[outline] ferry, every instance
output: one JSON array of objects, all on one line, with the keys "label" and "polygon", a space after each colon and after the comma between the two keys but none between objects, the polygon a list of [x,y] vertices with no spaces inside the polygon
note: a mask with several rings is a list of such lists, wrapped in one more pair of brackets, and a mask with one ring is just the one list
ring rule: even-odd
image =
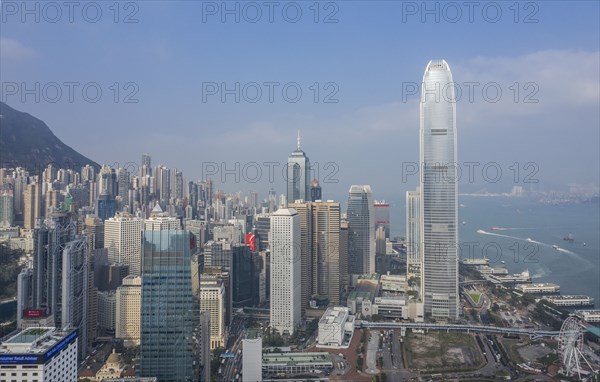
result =
[{"label": "ferry", "polygon": [[563,238],[564,241],[573,242],[574,240],[572,233],[570,233]]},{"label": "ferry", "polygon": [[557,250],[560,248],[556,245],[552,245],[552,249],[553,248]]},{"label": "ferry", "polygon": [[530,238],[526,238],[526,241],[528,242],[532,242],[534,241]]}]

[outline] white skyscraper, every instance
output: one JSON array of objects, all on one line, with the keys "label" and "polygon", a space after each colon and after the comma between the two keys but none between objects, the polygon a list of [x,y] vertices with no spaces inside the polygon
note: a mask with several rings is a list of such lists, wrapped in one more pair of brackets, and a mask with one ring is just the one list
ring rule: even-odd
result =
[{"label": "white skyscraper", "polygon": [[433,60],[428,63],[423,79],[422,96],[420,106],[420,158],[421,168],[420,181],[421,201],[420,228],[423,246],[422,261],[425,314],[432,317],[454,319],[458,317],[459,310],[458,279],[458,266],[457,171],[455,99],[452,74],[445,60]]},{"label": "white skyscraper", "polygon": [[141,245],[143,225],[143,219],[126,214],[120,214],[112,218],[107,219],[104,223],[104,237],[105,247],[108,248],[108,260],[112,263],[121,263],[129,266],[129,274],[139,276],[141,275]]},{"label": "white skyscraper", "polygon": [[349,266],[348,272],[351,274],[370,274],[375,272],[375,227],[374,204],[371,188],[369,185],[352,185],[349,191],[347,210],[347,219],[349,223],[348,234],[348,244]]},{"label": "white skyscraper", "polygon": [[291,335],[300,323],[301,315],[301,260],[300,245],[301,241],[300,230],[300,219],[296,210],[283,208],[276,211],[271,217],[271,235],[270,244],[271,248],[270,267],[271,274],[270,313],[271,326],[276,329],[282,334],[287,332]]}]

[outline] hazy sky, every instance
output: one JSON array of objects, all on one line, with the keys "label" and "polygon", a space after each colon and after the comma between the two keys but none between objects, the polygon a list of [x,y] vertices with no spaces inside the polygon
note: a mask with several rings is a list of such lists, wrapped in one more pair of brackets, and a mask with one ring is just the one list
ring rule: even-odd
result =
[{"label": "hazy sky", "polygon": [[[231,170],[240,162],[240,184],[229,174],[224,189],[231,191],[255,189],[263,193],[272,186],[284,193],[280,164],[276,168],[274,183],[269,184],[267,162],[284,162],[296,145],[297,129],[301,131],[303,149],[318,166],[325,197],[341,198],[352,184],[371,184],[376,198],[403,199],[405,190],[418,184],[416,174],[403,179],[403,163],[418,161],[419,95],[414,95],[429,59],[445,58],[462,93],[457,105],[459,163],[476,162],[473,183],[463,182],[462,191],[490,190],[506,191],[529,175],[538,180],[537,189],[560,188],[572,183],[599,185],[600,106],[599,5],[598,1],[480,2],[464,3],[428,2],[425,10],[420,2],[382,1],[294,2],[228,2],[225,10],[222,2],[163,1],[79,3],[71,10],[61,2],[29,3],[29,14],[20,2],[2,1],[0,70],[3,102],[43,119],[61,140],[99,163],[139,162],[142,152],[150,152],[154,163],[180,168],[188,179],[200,178],[207,162],[224,163]],[[491,183],[482,177],[482,168],[487,162],[489,181],[498,167],[503,171],[499,183]],[[261,163],[262,180],[255,184],[256,170],[249,162]],[[238,103],[235,94],[222,94],[222,86],[233,90],[239,82]],[[72,101],[69,97],[70,82],[75,82]],[[509,167],[517,162],[521,172]],[[87,83],[87,99],[81,93]]]}]

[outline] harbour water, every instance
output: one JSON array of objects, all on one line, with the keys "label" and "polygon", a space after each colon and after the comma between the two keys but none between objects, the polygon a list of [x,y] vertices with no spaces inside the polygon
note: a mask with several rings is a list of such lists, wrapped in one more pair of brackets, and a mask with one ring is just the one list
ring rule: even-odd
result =
[{"label": "harbour water", "polygon": [[[528,269],[534,282],[552,282],[561,285],[561,294],[584,294],[593,297],[596,302],[596,307],[600,307],[600,204],[552,205],[543,204],[524,198],[462,196],[459,199],[459,238],[462,257],[480,258],[485,256],[491,260],[491,265],[504,265],[510,273],[519,273]],[[405,223],[404,209],[401,203],[392,203],[391,215],[392,235],[405,236]],[[573,242],[562,240],[570,233],[573,237]]]}]

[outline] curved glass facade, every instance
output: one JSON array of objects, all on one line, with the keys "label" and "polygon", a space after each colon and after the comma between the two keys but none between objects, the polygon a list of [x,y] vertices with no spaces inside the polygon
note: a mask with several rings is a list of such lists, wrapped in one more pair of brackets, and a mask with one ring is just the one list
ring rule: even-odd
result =
[{"label": "curved glass facade", "polygon": [[421,228],[423,287],[425,314],[434,317],[455,319],[458,315],[458,253],[457,194],[456,119],[455,98],[452,75],[448,64],[442,60],[434,60],[429,62],[423,78],[420,108],[420,150],[421,176],[420,180],[421,194]]}]

